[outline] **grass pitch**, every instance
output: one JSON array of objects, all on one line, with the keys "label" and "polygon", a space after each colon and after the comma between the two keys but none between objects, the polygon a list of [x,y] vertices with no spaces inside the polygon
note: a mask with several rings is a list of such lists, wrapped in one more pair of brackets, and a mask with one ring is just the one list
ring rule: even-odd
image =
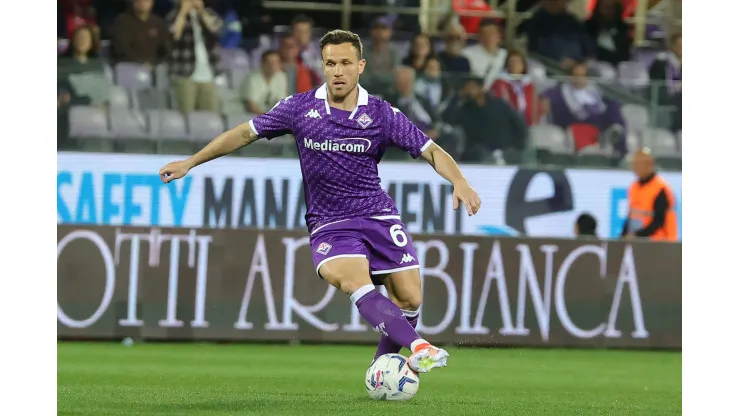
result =
[{"label": "grass pitch", "polygon": [[62,343],[58,343],[58,415],[268,415],[272,416],[387,415],[409,416],[456,415],[558,416],[593,415],[681,415],[681,353],[584,350],[450,349],[449,367],[422,374],[419,394],[410,402],[374,402],[366,395],[363,379],[375,347],[349,346],[226,345],[200,344],[137,344],[127,347],[117,343]]}]

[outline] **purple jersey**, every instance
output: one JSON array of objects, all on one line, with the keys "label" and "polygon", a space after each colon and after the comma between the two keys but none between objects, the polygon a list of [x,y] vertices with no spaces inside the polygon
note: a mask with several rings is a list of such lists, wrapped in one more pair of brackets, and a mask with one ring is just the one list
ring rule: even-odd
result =
[{"label": "purple jersey", "polygon": [[290,96],[282,100],[266,114],[254,118],[249,125],[257,135],[270,139],[285,134],[295,135],[304,183],[304,192],[307,209],[306,220],[309,231],[324,224],[345,219],[377,216],[398,215],[395,203],[381,187],[377,166],[385,150],[391,146],[399,147],[416,159],[433,142],[404,115],[385,101],[369,95],[365,89],[359,86],[358,107],[352,113],[330,108],[327,99],[327,88],[325,84],[315,90]]}]

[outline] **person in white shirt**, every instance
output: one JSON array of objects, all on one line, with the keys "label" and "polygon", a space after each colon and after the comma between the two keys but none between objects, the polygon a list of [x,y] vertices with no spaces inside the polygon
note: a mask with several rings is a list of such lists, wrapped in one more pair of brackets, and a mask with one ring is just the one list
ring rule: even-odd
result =
[{"label": "person in white shirt", "polygon": [[254,114],[259,115],[264,114],[282,99],[288,95],[288,83],[286,74],[281,69],[281,58],[277,51],[273,50],[268,50],[262,56],[260,71],[254,72],[244,79],[240,88],[243,102],[247,111]]},{"label": "person in white shirt", "polygon": [[463,49],[462,55],[469,59],[471,70],[471,74],[483,80],[483,86],[484,90],[489,90],[503,69],[506,61],[507,51],[500,47],[501,39],[501,33],[499,27],[494,20],[486,19],[480,23],[478,34],[478,43],[467,47]]}]

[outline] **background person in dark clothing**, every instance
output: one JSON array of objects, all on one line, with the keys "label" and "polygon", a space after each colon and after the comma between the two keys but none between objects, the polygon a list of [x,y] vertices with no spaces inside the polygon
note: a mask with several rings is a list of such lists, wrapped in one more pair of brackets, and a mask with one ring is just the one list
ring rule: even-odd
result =
[{"label": "background person in dark clothing", "polygon": [[153,0],[132,0],[130,9],[119,15],[115,20],[112,31],[112,56],[115,62],[132,62],[142,64],[151,68],[168,58],[171,45],[169,29],[164,19],[152,13]]},{"label": "background person in dark clothing", "polygon": [[470,77],[464,84],[458,96],[454,97],[446,109],[444,115],[452,124],[461,126],[465,134],[465,145],[461,160],[465,162],[479,162],[495,160],[498,164],[504,162],[501,155],[502,151],[511,149],[524,150],[528,133],[528,128],[522,115],[511,107],[507,102],[488,93],[483,87],[483,80],[476,77]]},{"label": "background person in dark clothing", "polygon": [[528,40],[528,50],[559,62],[562,68],[568,70],[578,61],[593,57],[593,43],[586,32],[583,24],[578,18],[567,10],[568,0],[542,0],[542,7],[533,14],[531,18],[523,23],[518,30],[527,34]]},{"label": "background person in dark clothing", "polygon": [[578,237],[597,237],[596,231],[597,229],[597,222],[595,217],[590,214],[586,213],[582,213],[577,219],[575,225],[575,235]]},{"label": "background person in dark clothing", "polygon": [[629,35],[629,28],[622,18],[624,8],[620,0],[599,0],[592,16],[585,24],[586,31],[594,42],[596,46],[596,59],[616,65],[621,62],[630,60],[630,49],[632,41]]}]

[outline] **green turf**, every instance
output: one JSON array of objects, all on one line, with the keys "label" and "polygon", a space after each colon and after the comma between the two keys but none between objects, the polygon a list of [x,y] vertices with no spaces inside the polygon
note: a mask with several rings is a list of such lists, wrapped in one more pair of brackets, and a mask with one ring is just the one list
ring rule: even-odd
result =
[{"label": "green turf", "polygon": [[322,415],[409,415],[520,415],[524,416],[567,415],[681,415],[681,353],[569,350],[486,349],[452,349],[448,367],[421,375],[420,393],[410,402],[374,402],[366,395],[363,378],[375,348],[354,346],[221,345],[195,344],[138,344],[128,347],[115,343],[58,343],[58,415]]}]

